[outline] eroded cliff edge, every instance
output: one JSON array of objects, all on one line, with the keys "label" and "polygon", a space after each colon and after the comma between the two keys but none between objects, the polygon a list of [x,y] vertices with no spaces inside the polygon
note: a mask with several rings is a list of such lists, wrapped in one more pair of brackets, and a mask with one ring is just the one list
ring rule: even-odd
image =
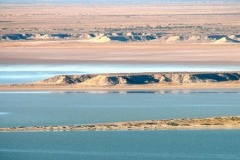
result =
[{"label": "eroded cliff edge", "polygon": [[171,73],[163,72],[161,73],[130,73],[108,74],[95,74],[73,75],[63,75],[55,76],[32,84],[45,85],[62,85],[77,84],[85,86],[103,86],[126,85],[137,85],[158,84],[162,84],[160,83],[169,84],[178,84],[201,83],[208,83],[221,82],[240,81],[240,72],[217,72],[201,73],[195,72],[177,73]]},{"label": "eroded cliff edge", "polygon": [[72,75],[59,75],[43,80],[31,83],[21,84],[10,84],[0,85],[0,90],[56,90],[54,89],[60,90],[89,89],[146,89],[187,88],[191,89],[192,88],[240,88],[240,72],[239,71],[235,72],[159,72],[151,73],[153,72],[141,73],[122,73],[100,74],[94,74]]}]

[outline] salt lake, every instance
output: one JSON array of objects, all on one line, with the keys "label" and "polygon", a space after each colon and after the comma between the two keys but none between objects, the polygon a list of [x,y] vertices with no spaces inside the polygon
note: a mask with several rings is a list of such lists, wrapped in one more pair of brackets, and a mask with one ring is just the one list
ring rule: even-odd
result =
[{"label": "salt lake", "polygon": [[32,126],[59,125],[73,125],[97,123],[140,120],[163,119],[200,117],[229,116],[240,115],[240,89],[203,89],[201,90],[151,90],[147,91],[141,90],[135,91],[103,91],[105,90],[91,91],[1,91],[0,94],[1,99],[0,104],[0,127]]},{"label": "salt lake", "polygon": [[[112,122],[159,119],[186,118],[226,116],[234,116],[240,115],[240,89],[225,89],[163,90],[121,90],[111,91],[107,90],[55,91],[0,91],[0,127],[35,126],[58,125],[74,125]],[[136,159],[143,160],[148,159],[181,160],[194,159],[209,160],[218,159],[231,160],[238,160],[240,155],[239,148],[239,138],[240,130],[164,130],[160,131],[72,131],[38,132],[0,132],[0,159],[14,160],[37,159],[44,159],[61,160],[66,159],[111,160]],[[110,72],[109,67],[104,68],[103,66],[85,67],[83,71],[77,66],[74,70],[74,66],[59,66],[56,68],[49,66],[7,66],[0,66],[0,84],[13,83],[21,83],[44,79],[57,74],[105,73]],[[212,71],[223,70],[239,70],[238,66],[218,68],[202,66],[202,70]],[[130,66],[125,68],[121,66],[116,66],[111,69],[114,71],[118,68],[118,72],[130,71],[126,69],[133,67],[132,72],[138,71],[145,72],[142,68]],[[151,66],[146,70],[159,71],[171,71],[171,68],[160,66]],[[184,66],[177,66],[172,70],[177,71],[186,71]],[[199,72],[199,68],[192,69]],[[38,71],[37,68],[43,68]]]}]

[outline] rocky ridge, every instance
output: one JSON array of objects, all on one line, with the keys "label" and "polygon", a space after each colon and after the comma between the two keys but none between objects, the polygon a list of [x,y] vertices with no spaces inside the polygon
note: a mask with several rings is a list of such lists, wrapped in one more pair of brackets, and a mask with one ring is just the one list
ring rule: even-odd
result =
[{"label": "rocky ridge", "polygon": [[216,72],[202,73],[198,72],[194,73],[190,72],[182,73],[167,73],[162,72],[158,73],[130,73],[108,74],[96,74],[74,75],[60,75],[56,76],[40,81],[34,83],[32,84],[49,85],[68,85],[75,84],[85,86],[106,86],[127,85],[136,85],[159,84],[181,84],[212,83],[219,82],[240,81],[240,72]]},{"label": "rocky ridge", "polygon": [[177,35],[158,33],[133,32],[112,32],[110,33],[95,33],[85,34],[87,33],[81,34],[70,34],[66,33],[66,34],[62,33],[56,34],[45,34],[41,33],[37,34],[28,33],[24,34],[5,34],[1,35],[0,40],[3,41],[38,41],[55,40],[53,41],[60,40],[77,40],[83,42],[101,43],[110,42],[129,42],[154,41],[160,43],[240,43],[240,35]]}]

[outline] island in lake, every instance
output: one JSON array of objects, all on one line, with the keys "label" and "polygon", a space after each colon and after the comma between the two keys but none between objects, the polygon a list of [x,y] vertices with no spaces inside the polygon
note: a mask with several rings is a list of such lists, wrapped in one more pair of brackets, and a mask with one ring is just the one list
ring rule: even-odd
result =
[{"label": "island in lake", "polygon": [[61,89],[65,90],[70,89],[135,89],[151,89],[174,88],[240,88],[240,72],[162,72],[154,73],[148,72],[150,73],[127,73],[105,74],[94,74],[72,75],[60,75],[36,82],[31,83],[21,84],[0,85],[0,90],[38,90]]}]

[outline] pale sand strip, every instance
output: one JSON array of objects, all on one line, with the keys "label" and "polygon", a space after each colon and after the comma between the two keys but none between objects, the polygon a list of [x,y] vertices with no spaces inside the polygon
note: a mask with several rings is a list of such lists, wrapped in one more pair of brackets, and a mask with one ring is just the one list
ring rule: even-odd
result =
[{"label": "pale sand strip", "polygon": [[181,119],[159,120],[150,120],[140,121],[126,122],[108,123],[102,124],[80,125],[58,126],[43,126],[23,127],[25,126],[20,127],[4,128],[0,128],[0,131],[68,131],[72,130],[75,131],[79,131],[108,130],[186,130],[209,129],[240,129],[240,116],[230,116],[226,117],[204,118],[189,118]]},{"label": "pale sand strip", "polygon": [[85,86],[76,84],[62,85],[46,85],[26,84],[4,85],[0,85],[0,91],[18,91],[31,90],[35,91],[50,90],[58,90],[62,91],[71,90],[148,90],[169,89],[223,89],[240,88],[240,81],[233,81],[229,82],[223,82],[203,83],[199,83],[179,84],[167,84],[169,83],[161,84],[156,84],[136,85],[122,85],[94,86]]},{"label": "pale sand strip", "polygon": [[213,44],[165,44],[141,42],[139,43],[113,43],[95,44],[71,42],[60,42],[56,41],[52,42],[25,42],[0,42],[0,64],[10,65],[27,64],[51,64],[49,65],[58,64],[104,64],[152,64],[185,65],[240,65],[240,45],[226,44],[219,45]]}]

